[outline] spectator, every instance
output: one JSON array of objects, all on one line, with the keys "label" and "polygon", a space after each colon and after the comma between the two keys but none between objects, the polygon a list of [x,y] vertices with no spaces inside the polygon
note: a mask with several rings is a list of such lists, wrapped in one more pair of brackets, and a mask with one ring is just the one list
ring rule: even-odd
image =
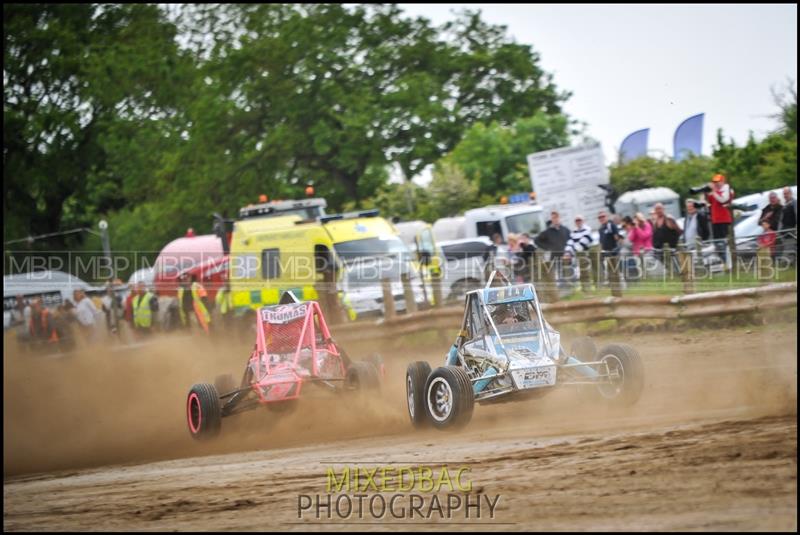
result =
[{"label": "spectator", "polygon": [[517,254],[519,261],[517,262],[518,266],[517,273],[523,281],[532,281],[532,268],[534,264],[534,257],[536,248],[530,236],[526,233],[519,234],[519,251]]},{"label": "spectator", "polygon": [[194,315],[200,327],[209,335],[211,326],[211,319],[209,311],[211,309],[211,305],[204,287],[197,279],[196,275],[191,275],[191,284],[189,284],[189,278],[187,274],[180,275],[180,285],[177,292],[178,296],[178,303],[180,314],[182,324],[187,328],[191,323],[191,316]]},{"label": "spectator", "polygon": [[633,217],[625,215],[622,221],[621,230],[625,230],[625,235],[624,239],[620,242],[620,248],[621,252],[631,252],[632,246],[630,239],[630,232],[634,224]]},{"label": "spectator", "polygon": [[653,228],[652,247],[661,251],[666,244],[673,249],[677,248],[678,241],[682,232],[675,219],[670,216],[665,212],[663,204],[657,203],[654,208],[656,218],[656,222]]},{"label": "spectator", "polygon": [[37,342],[42,342],[48,344],[57,344],[60,340],[53,320],[49,310],[44,306],[42,298],[36,298],[31,305],[31,313],[29,323],[30,340]]},{"label": "spectator", "polygon": [[686,216],[684,224],[684,229],[683,240],[688,249],[693,249],[698,241],[706,241],[710,236],[710,230],[707,215],[702,211],[698,210],[697,202],[691,199],[687,199],[685,204],[686,208]]},{"label": "spectator", "polygon": [[226,279],[222,286],[219,288],[215,297],[215,312],[219,317],[222,330],[226,332],[230,330],[233,319],[233,309],[231,295],[231,291],[229,282]]},{"label": "spectator", "polygon": [[501,233],[494,233],[492,236],[492,241],[496,248],[496,252],[497,256],[504,257],[508,256],[509,248],[504,242]]},{"label": "spectator", "polygon": [[151,333],[153,329],[153,325],[157,317],[158,309],[158,300],[155,294],[147,290],[144,283],[140,281],[136,283],[137,291],[137,295],[132,301],[134,320],[134,325],[137,333],[143,335],[147,335]]},{"label": "spectator", "polygon": [[732,222],[732,215],[729,208],[731,204],[733,195],[730,187],[726,182],[725,176],[721,174],[715,174],[710,184],[711,192],[706,193],[706,199],[709,203],[710,207],[711,225],[715,248],[723,263],[727,264],[726,245],[725,241],[728,236],[730,226]]},{"label": "spectator", "polygon": [[783,188],[784,206],[783,205],[781,224],[781,230],[786,230],[796,228],[797,210],[796,200],[793,197],[792,189],[788,186]]},{"label": "spectator", "polygon": [[796,259],[797,245],[796,233],[797,207],[791,188],[787,186],[783,189],[784,205],[782,214],[780,230],[782,231],[779,240],[779,248],[782,254],[787,255],[787,253],[792,260]]},{"label": "spectator", "polygon": [[598,230],[600,243],[604,256],[613,256],[617,255],[619,251],[620,243],[623,239],[619,229],[616,224],[608,220],[608,214],[603,210],[598,213],[598,220],[600,224]]},{"label": "spectator", "polygon": [[769,204],[762,210],[759,222],[767,220],[772,231],[778,231],[781,222],[783,207],[780,202],[778,195],[774,192],[769,192]]},{"label": "spectator", "polygon": [[619,270],[619,260],[618,258],[621,246],[624,239],[620,232],[619,228],[613,221],[609,220],[608,215],[603,209],[598,214],[598,218],[600,225],[598,229],[599,235],[599,239],[603,257],[602,268],[605,271],[607,262],[611,264],[608,268],[612,270]]},{"label": "spectator", "polygon": [[625,231],[625,237],[620,243],[620,254],[622,258],[622,263],[625,275],[625,279],[631,281],[638,280],[641,275],[639,267],[639,259],[632,255],[633,243],[631,238],[636,236],[636,225],[632,217],[628,216],[624,216],[622,222],[621,228]]},{"label": "spectator", "polygon": [[26,303],[24,297],[21,295],[17,295],[15,301],[15,305],[10,311],[10,315],[11,325],[20,325],[24,326],[27,325],[30,314],[30,306]]},{"label": "spectator", "polygon": [[770,256],[774,256],[777,236],[775,231],[771,227],[769,219],[765,218],[761,219],[760,223],[764,231],[757,239],[757,241],[759,248],[766,248],[769,252]]},{"label": "spectator", "polygon": [[135,329],[134,322],[133,305],[133,301],[138,295],[138,289],[136,285],[134,285],[125,300],[124,307],[124,319],[129,325],[131,329]]},{"label": "spectator", "polygon": [[661,252],[661,261],[665,269],[671,269],[676,268],[680,272],[680,266],[676,255],[672,254],[672,262],[670,266],[667,266],[665,255],[665,246],[669,246],[674,251],[677,247],[678,241],[682,233],[680,228],[675,220],[665,212],[663,204],[657,203],[654,208],[656,221],[653,227],[653,238],[652,242],[653,248]]},{"label": "spectator", "polygon": [[76,307],[74,313],[87,341],[91,343],[96,341],[97,337],[97,319],[100,313],[91,299],[87,298],[84,290],[74,290],[73,296]]},{"label": "spectator", "polygon": [[568,240],[570,236],[569,229],[561,225],[560,220],[560,214],[556,211],[552,211],[547,227],[536,236],[535,245],[539,248],[549,252],[550,260],[554,261],[555,273],[559,281],[563,279],[562,272],[562,258]]},{"label": "spectator", "polygon": [[651,224],[644,216],[641,212],[638,212],[627,229],[627,237],[631,244],[631,250],[634,255],[638,255],[642,252],[653,250],[653,229]]},{"label": "spectator", "polygon": [[619,228],[621,228],[623,223],[623,219],[621,215],[616,213],[611,216],[611,221]]},{"label": "spectator", "polygon": [[584,219],[582,215],[577,215],[574,220],[575,224],[575,229],[570,233],[570,237],[565,247],[565,257],[572,257],[579,253],[588,251],[593,242],[591,234],[591,228],[584,223]]},{"label": "spectator", "polygon": [[516,263],[518,258],[516,254],[520,251],[519,244],[519,239],[517,234],[513,233],[509,233],[507,237],[508,245],[506,251],[506,259],[508,263],[511,267],[512,272],[514,272],[518,269]]},{"label": "spectator", "polygon": [[[110,281],[106,283],[106,291],[101,300],[102,304],[101,309],[105,315],[107,331],[111,333],[116,333],[117,325],[114,321],[113,307],[116,307],[117,313],[118,315],[122,309],[122,305],[120,297],[115,294],[112,283]],[[121,285],[121,281],[118,280],[114,282]],[[117,321],[119,318],[117,315]]]},{"label": "spectator", "polygon": [[22,295],[17,295],[15,302],[15,306],[11,309],[10,314],[11,325],[15,327],[18,344],[25,344],[29,342],[30,338],[30,334],[29,329],[31,313],[31,308]]},{"label": "spectator", "polygon": [[570,233],[568,229],[560,224],[560,214],[556,211],[552,211],[549,223],[546,229],[540,232],[535,239],[535,245],[539,248],[550,252],[552,256],[559,258],[564,252],[567,243],[570,237]]}]

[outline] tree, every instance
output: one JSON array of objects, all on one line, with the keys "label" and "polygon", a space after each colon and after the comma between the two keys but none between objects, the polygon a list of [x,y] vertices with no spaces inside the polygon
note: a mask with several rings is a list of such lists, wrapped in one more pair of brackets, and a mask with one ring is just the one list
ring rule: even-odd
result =
[{"label": "tree", "polygon": [[[98,5],[4,5],[4,162],[5,239],[95,224],[101,216],[110,219],[113,245],[156,250],[192,225],[198,233],[208,231],[212,212],[234,213],[263,192],[274,198],[300,198],[308,180],[333,208],[367,205],[373,195],[383,204],[397,187],[387,185],[387,166],[397,165],[407,180],[452,150],[471,126],[478,123],[507,128],[524,113],[556,117],[568,94],[558,91],[530,46],[513,43],[504,27],[486,24],[477,12],[465,12],[439,28],[423,17],[407,17],[397,5],[275,4],[227,4],[210,6]],[[427,205],[428,193],[414,185],[402,189],[409,216]],[[49,246],[78,246],[79,238]]]},{"label": "tree", "polygon": [[775,104],[779,107],[779,112],[773,116],[781,125],[777,132],[782,134],[787,137],[797,136],[797,93],[794,80],[789,79],[786,84],[783,90],[773,90],[772,93]]},{"label": "tree", "polygon": [[[163,19],[161,11],[153,5],[68,5],[4,4],[4,238],[43,233],[76,226],[94,226],[98,215],[143,198],[167,142],[163,134],[178,105],[186,63],[175,43],[176,28]],[[50,247],[71,243],[55,240]]]},{"label": "tree", "polygon": [[432,222],[439,218],[456,216],[465,210],[474,207],[478,201],[479,192],[477,184],[468,180],[462,170],[457,165],[443,160],[434,170],[432,180],[428,187],[429,199],[425,210],[424,219]]},{"label": "tree", "polygon": [[[495,120],[506,125],[521,114],[537,109],[557,113],[565,94],[558,93],[547,75],[538,66],[538,58],[529,47],[510,43],[504,28],[485,25],[477,13],[465,13],[457,21],[437,29],[425,18],[407,19],[396,5],[372,5],[347,8],[340,5],[232,5],[224,8],[245,32],[229,41],[227,31],[202,69],[210,81],[206,86],[209,102],[226,104],[212,109],[203,104],[201,113],[190,111],[194,131],[188,132],[192,142],[184,157],[202,161],[202,155],[214,155],[214,174],[235,188],[257,175],[275,188],[280,184],[297,187],[310,177],[333,206],[340,206],[347,199],[360,200],[373,194],[380,183],[364,179],[381,175],[373,169],[397,162],[406,178],[414,176],[454,146],[473,122]],[[225,146],[224,156],[212,147]]]},{"label": "tree", "polygon": [[527,155],[538,151],[561,147],[569,144],[570,135],[577,132],[570,129],[569,119],[562,113],[552,114],[540,113],[530,117],[521,118],[508,127],[496,122],[487,126],[482,123],[477,123],[466,132],[462,140],[443,160],[462,169],[466,177],[477,184],[479,194],[489,196],[497,200],[501,195],[529,191],[531,187],[527,164]]}]

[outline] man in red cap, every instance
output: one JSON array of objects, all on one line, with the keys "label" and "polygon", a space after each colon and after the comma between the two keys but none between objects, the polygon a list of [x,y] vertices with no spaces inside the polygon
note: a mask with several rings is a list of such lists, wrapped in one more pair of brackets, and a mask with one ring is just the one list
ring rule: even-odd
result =
[{"label": "man in red cap", "polygon": [[727,264],[726,255],[726,245],[725,241],[728,236],[729,227],[732,222],[732,215],[729,208],[731,204],[733,195],[730,187],[726,182],[725,176],[721,174],[715,174],[710,184],[711,191],[705,194],[710,206],[710,216],[712,228],[712,236],[716,250],[724,264]]}]

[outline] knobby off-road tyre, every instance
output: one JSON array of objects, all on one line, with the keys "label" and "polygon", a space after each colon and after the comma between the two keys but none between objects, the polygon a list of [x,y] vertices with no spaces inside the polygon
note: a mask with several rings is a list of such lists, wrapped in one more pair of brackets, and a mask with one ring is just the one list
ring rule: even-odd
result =
[{"label": "knobby off-road tyre", "polygon": [[641,357],[636,349],[626,344],[609,344],[600,349],[596,356],[597,360],[608,364],[608,371],[615,376],[612,380],[612,384],[598,384],[598,392],[609,404],[617,406],[629,406],[633,404],[640,398],[644,385],[644,369]]},{"label": "knobby off-road tyre", "polygon": [[422,361],[418,361],[407,365],[406,382],[407,403],[410,419],[412,424],[416,429],[427,427],[430,423],[425,406],[425,389],[428,377],[431,372],[431,366],[426,362]]},{"label": "knobby off-road tyre", "polygon": [[191,389],[187,398],[186,408],[189,431],[193,438],[200,440],[211,438],[219,434],[221,427],[221,407],[218,393],[214,385],[208,384],[195,384]]},{"label": "knobby off-road tyre", "polygon": [[466,372],[459,366],[446,366],[435,369],[429,376],[425,388],[425,408],[431,423],[434,427],[441,430],[462,427],[470,421],[474,407],[474,394],[471,382]]}]

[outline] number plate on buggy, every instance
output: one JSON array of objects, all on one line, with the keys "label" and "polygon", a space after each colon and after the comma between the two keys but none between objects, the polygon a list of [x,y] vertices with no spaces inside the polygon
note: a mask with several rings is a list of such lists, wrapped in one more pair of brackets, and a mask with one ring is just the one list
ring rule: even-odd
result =
[{"label": "number plate on buggy", "polygon": [[542,367],[531,368],[516,370],[512,371],[512,376],[515,384],[518,389],[524,389],[545,386],[550,386],[555,384],[556,374],[555,366],[544,366]]}]

